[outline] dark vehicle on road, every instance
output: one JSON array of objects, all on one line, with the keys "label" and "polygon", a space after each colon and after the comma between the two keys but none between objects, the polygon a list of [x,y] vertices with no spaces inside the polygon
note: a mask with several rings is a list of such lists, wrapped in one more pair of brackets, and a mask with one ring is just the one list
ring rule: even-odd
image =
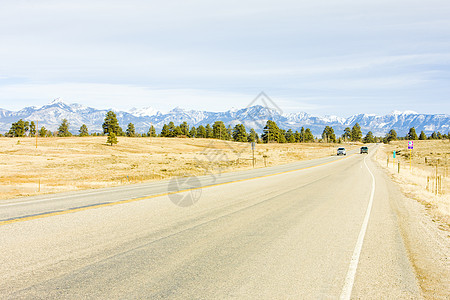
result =
[{"label": "dark vehicle on road", "polygon": [[360,154],[365,154],[363,153],[368,154],[368,147],[364,146],[360,148]]}]

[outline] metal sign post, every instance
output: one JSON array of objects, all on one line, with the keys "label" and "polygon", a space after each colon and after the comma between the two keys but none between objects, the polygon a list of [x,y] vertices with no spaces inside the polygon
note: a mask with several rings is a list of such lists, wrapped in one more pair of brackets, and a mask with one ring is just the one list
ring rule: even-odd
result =
[{"label": "metal sign post", "polygon": [[412,169],[412,155],[413,145],[413,141],[408,141],[408,148],[410,151],[410,172]]},{"label": "metal sign post", "polygon": [[393,165],[395,168],[395,160],[396,156],[396,152],[394,149],[393,154]]},{"label": "metal sign post", "polygon": [[251,142],[252,151],[253,155],[253,160],[252,158],[253,164],[253,169],[255,166],[255,153],[254,155],[255,147],[255,142]]}]

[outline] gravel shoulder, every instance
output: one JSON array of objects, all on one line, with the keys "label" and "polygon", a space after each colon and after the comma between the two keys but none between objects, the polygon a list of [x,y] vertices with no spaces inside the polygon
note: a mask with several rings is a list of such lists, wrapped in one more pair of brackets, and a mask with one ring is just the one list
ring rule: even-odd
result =
[{"label": "gravel shoulder", "polygon": [[449,262],[450,234],[448,224],[441,219],[436,219],[425,202],[411,197],[412,193],[408,192],[409,187],[405,188],[404,184],[399,180],[378,160],[378,168],[383,170],[390,196],[390,202],[394,211],[397,213],[401,233],[411,262],[413,266],[424,297],[427,299],[450,299],[450,266]]}]

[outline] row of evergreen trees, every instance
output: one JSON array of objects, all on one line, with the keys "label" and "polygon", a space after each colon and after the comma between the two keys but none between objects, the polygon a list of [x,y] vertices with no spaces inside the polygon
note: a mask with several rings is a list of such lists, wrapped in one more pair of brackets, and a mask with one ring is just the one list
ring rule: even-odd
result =
[{"label": "row of evergreen trees", "polygon": [[[133,123],[129,123],[125,132],[120,127],[116,115],[113,111],[108,111],[102,124],[103,130],[103,135],[108,135],[108,143],[117,143],[117,136],[123,136],[134,137],[138,136],[157,137],[179,137],[202,138],[211,138],[225,140],[230,140],[240,142],[287,143],[310,142],[316,141],[310,129],[302,127],[299,131],[286,130],[279,128],[275,121],[268,120],[263,130],[263,134],[260,137],[253,128],[248,132],[243,124],[238,124],[233,127],[231,125],[226,127],[223,121],[216,121],[213,125],[207,124],[206,126],[190,127],[186,122],[176,125],[172,122],[164,124],[159,136],[156,132],[154,126],[150,126],[148,132],[144,134],[137,134]],[[446,135],[439,132],[433,132],[429,137],[422,131],[418,136],[413,126],[405,137],[399,137],[394,129],[388,132],[385,137],[376,137],[370,130],[363,139],[363,136],[360,125],[357,122],[352,128],[348,127],[344,129],[344,133],[337,137],[332,126],[326,126],[323,131],[322,136],[322,142],[338,143],[350,141],[361,141],[365,143],[383,142],[388,143],[394,140],[400,140],[404,139],[411,140],[442,139],[446,139],[450,138],[450,133]],[[13,123],[7,135],[13,137],[36,136],[36,124],[32,121],[30,122],[21,120]],[[52,133],[43,126],[38,131],[38,136],[56,136],[65,137],[72,136],[69,130],[70,123],[64,118],[57,131]],[[78,136],[89,136],[88,127],[84,124],[80,127]],[[96,133],[92,135],[102,135]]]},{"label": "row of evergreen trees", "polygon": [[[13,123],[9,131],[5,136],[12,137],[23,137],[27,135],[32,137],[36,136],[37,132],[38,136],[45,137],[53,136],[66,137],[72,136],[72,134],[69,130],[69,123],[67,119],[63,119],[61,124],[56,132],[52,132],[48,130],[43,126],[37,131],[35,122],[33,121],[29,122],[21,119],[18,121]],[[80,133],[79,136],[87,136],[89,135],[87,126],[83,124],[80,129]]]},{"label": "row of evergreen trees", "polygon": [[412,127],[409,131],[404,137],[398,136],[395,130],[393,129],[390,130],[383,139],[383,142],[388,143],[391,141],[400,140],[429,140],[446,139],[450,139],[450,132],[447,134],[442,134],[438,131],[439,132],[434,132],[429,136],[426,135],[423,130],[418,136],[414,127]]}]

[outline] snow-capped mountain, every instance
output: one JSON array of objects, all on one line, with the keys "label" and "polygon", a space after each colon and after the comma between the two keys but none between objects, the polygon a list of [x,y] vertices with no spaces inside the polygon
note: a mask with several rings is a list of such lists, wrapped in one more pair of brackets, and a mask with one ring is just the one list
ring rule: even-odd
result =
[{"label": "snow-capped mountain", "polygon": [[158,113],[158,111],[152,107],[138,108],[133,107],[133,108],[128,111],[128,112],[134,116],[139,117],[153,116],[154,115]]},{"label": "snow-capped mountain", "polygon": [[49,104],[39,107],[27,107],[17,111],[10,111],[0,108],[0,132],[7,132],[13,123],[21,119],[29,121],[39,120],[39,127],[44,126],[48,129],[53,131],[57,129],[63,119],[67,119],[70,124],[70,129],[75,135],[82,124],[86,124],[90,132],[101,132],[105,114],[110,110],[115,111],[120,125],[125,130],[128,123],[134,123],[137,132],[147,132],[152,124],[159,132],[163,125],[172,122],[179,124],[185,121],[192,126],[212,124],[216,121],[222,121],[228,126],[243,123],[247,129],[253,128],[260,133],[268,119],[275,121],[279,127],[285,129],[300,130],[301,127],[310,128],[314,135],[321,135],[324,126],[332,126],[337,135],[341,135],[346,127],[352,127],[355,123],[359,123],[364,133],[370,131],[379,136],[385,135],[391,129],[395,129],[399,135],[405,135],[411,127],[415,127],[417,133],[423,130],[427,134],[437,131],[448,133],[450,129],[450,116],[446,114],[436,114],[430,115],[407,111],[403,112],[395,111],[387,115],[381,116],[370,114],[358,114],[345,118],[329,115],[323,117],[310,115],[304,112],[281,114],[276,110],[268,109],[260,105],[253,106],[241,109],[234,109],[223,112],[214,112],[191,110],[187,110],[177,107],[166,113],[159,112],[150,107],[138,109],[134,107],[128,111],[121,111],[114,109],[97,109],[77,104],[69,104],[58,98]]}]

